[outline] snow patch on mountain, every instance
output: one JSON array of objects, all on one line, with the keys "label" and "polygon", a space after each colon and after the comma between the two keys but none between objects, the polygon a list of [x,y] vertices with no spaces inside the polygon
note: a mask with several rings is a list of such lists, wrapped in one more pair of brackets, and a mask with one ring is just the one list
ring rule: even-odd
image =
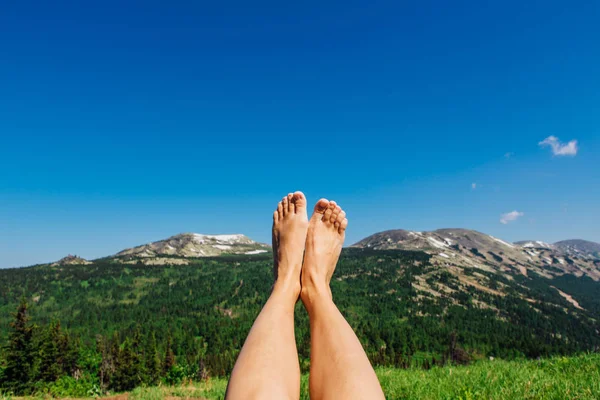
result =
[{"label": "snow patch on mountain", "polygon": [[493,236],[489,235],[492,239],[506,246],[513,248],[515,248],[515,246],[504,241]]},{"label": "snow patch on mountain", "polygon": [[441,249],[448,248],[449,246],[448,244],[437,240],[434,238],[430,236],[428,236],[427,239],[429,241],[436,247]]}]

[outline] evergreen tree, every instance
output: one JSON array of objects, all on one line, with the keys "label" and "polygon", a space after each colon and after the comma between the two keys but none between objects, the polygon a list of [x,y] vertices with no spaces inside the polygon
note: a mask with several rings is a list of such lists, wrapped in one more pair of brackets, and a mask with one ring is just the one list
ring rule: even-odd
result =
[{"label": "evergreen tree", "polygon": [[55,382],[64,372],[64,340],[61,331],[60,321],[52,321],[43,332],[39,345],[39,356],[40,360],[38,377],[45,382]]},{"label": "evergreen tree", "polygon": [[33,342],[33,326],[29,323],[28,306],[24,298],[22,299],[17,311],[14,315],[15,319],[10,325],[9,342],[5,352],[5,356],[6,366],[4,370],[3,383],[3,388],[16,394],[26,394],[30,389],[31,384],[35,374],[35,350]]},{"label": "evergreen tree", "polygon": [[81,375],[79,362],[81,346],[80,339],[76,336],[72,337],[67,331],[63,335],[62,348],[64,353],[63,364],[63,374],[77,378]]},{"label": "evergreen tree", "polygon": [[172,341],[171,334],[169,334],[167,338],[167,342],[166,346],[165,355],[163,366],[163,373],[166,375],[176,363],[175,356],[175,355],[172,349]]},{"label": "evergreen tree", "polygon": [[161,374],[162,365],[159,353],[157,348],[156,339],[154,332],[152,332],[149,336],[146,341],[145,357],[145,361],[146,383],[150,385],[156,384],[160,378]]},{"label": "evergreen tree", "polygon": [[145,365],[143,355],[142,341],[141,328],[139,324],[137,324],[132,336],[131,345],[131,354],[133,361],[134,368],[135,370],[131,372],[137,377],[138,382],[146,382],[146,377]]},{"label": "evergreen tree", "polygon": [[136,356],[133,350],[132,341],[128,338],[126,338],[121,348],[119,349],[114,374],[111,380],[111,388],[117,391],[124,391],[133,389],[140,383],[139,366],[136,362]]}]

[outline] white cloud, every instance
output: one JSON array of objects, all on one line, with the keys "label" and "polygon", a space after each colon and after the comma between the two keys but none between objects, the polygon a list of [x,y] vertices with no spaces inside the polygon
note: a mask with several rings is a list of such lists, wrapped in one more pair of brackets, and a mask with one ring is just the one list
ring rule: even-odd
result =
[{"label": "white cloud", "polygon": [[515,210],[511,212],[505,213],[501,215],[500,222],[503,224],[508,224],[508,223],[516,220],[520,217],[524,216],[524,213]]},{"label": "white cloud", "polygon": [[577,154],[578,150],[577,140],[572,140],[565,144],[560,142],[558,138],[554,136],[550,136],[537,144],[543,147],[550,146],[552,151],[555,156],[574,156]]},{"label": "white cloud", "polygon": [[514,154],[513,152],[508,152],[504,154],[504,157],[507,158],[511,158]]},{"label": "white cloud", "polygon": [[471,186],[472,190],[475,190],[477,187],[477,183],[472,183]]}]

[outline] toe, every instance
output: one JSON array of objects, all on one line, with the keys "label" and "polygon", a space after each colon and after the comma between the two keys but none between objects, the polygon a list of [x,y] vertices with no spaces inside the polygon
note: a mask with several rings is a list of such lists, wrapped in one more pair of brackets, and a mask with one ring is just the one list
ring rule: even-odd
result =
[{"label": "toe", "polygon": [[334,223],[338,218],[338,216],[342,211],[341,207],[337,206],[333,209],[331,217],[330,222]]},{"label": "toe", "polygon": [[296,213],[295,212],[295,205],[292,200],[293,200],[293,195],[294,194],[290,193],[287,195],[288,203],[288,212],[292,214]]},{"label": "toe", "polygon": [[331,201],[326,209],[323,217],[323,221],[326,222],[331,222],[331,218],[335,209],[335,202]]},{"label": "toe", "polygon": [[281,202],[282,206],[282,214],[283,216],[287,215],[288,211],[288,200],[287,196],[283,198]]},{"label": "toe", "polygon": [[348,219],[346,218],[344,218],[341,223],[339,228],[338,229],[339,233],[342,234],[346,229],[348,225]]},{"label": "toe", "polygon": [[273,222],[276,223],[278,222],[279,218],[279,213],[278,211],[274,211],[273,216]]},{"label": "toe", "polygon": [[278,215],[278,219],[281,219],[283,216],[283,205],[281,201],[278,204],[277,211]]},{"label": "toe", "polygon": [[345,217],[345,213],[340,207],[338,212],[337,208],[334,215],[332,215],[332,220],[335,216],[335,220],[333,221],[332,221],[336,227],[340,227],[343,220]]},{"label": "toe", "polygon": [[329,201],[327,199],[321,198],[316,204],[314,208],[314,213],[316,214],[320,214],[320,215],[324,214],[326,210],[327,210],[329,205]]},{"label": "toe", "polygon": [[296,191],[293,195],[292,202],[294,203],[295,207],[295,212],[298,213],[302,213],[302,212],[306,213],[306,199],[303,193],[299,191]]}]

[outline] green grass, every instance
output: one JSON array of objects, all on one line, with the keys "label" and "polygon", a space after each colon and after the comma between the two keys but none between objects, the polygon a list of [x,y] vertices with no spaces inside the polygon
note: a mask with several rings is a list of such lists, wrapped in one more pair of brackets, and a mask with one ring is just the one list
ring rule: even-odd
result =
[{"label": "green grass", "polygon": [[596,354],[568,358],[564,357],[538,361],[487,361],[464,367],[454,367],[434,368],[430,371],[379,369],[378,376],[388,399],[533,399],[600,399],[600,355]]},{"label": "green grass", "polygon": [[[572,399],[585,400],[600,399],[600,353],[568,357],[557,357],[538,361],[532,360],[508,361],[481,361],[470,366],[454,367],[436,367],[428,371],[413,369],[376,368],[376,371],[385,393],[387,399],[457,399],[463,400],[484,399],[540,399],[557,400]],[[129,394],[129,400],[162,400],[175,398],[198,399],[223,399],[227,383],[226,379],[219,378],[177,386],[162,386],[136,389]],[[308,375],[303,375],[301,382],[301,399],[308,399]],[[12,398],[0,392],[0,400],[9,400]],[[35,399],[48,399],[49,395],[40,395]],[[12,397],[13,400],[24,399]],[[120,400],[126,396],[118,396]]]},{"label": "green grass", "polygon": [[[387,399],[459,399],[463,400],[480,399],[600,399],[600,354],[589,354],[573,357],[558,357],[537,361],[532,360],[524,361],[482,361],[466,367],[437,367],[428,371],[413,369],[404,370],[389,368],[378,368],[377,373],[385,393]],[[223,399],[227,382],[223,379],[212,379],[206,382],[183,386],[135,389],[130,398],[136,400],[163,400],[166,396],[214,399]],[[301,399],[308,399],[308,376],[303,374],[301,388]]]}]

